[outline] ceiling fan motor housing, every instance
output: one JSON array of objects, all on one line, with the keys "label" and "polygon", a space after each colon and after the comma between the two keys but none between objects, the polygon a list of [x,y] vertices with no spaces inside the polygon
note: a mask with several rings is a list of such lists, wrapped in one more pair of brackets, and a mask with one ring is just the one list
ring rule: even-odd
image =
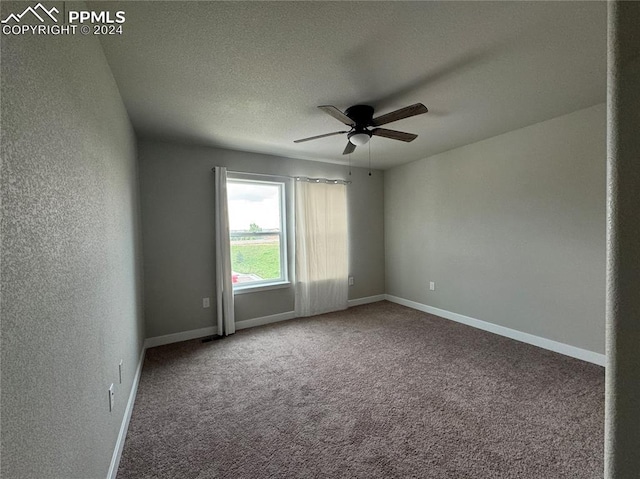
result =
[{"label": "ceiling fan motor housing", "polygon": [[367,143],[371,137],[371,133],[367,128],[371,123],[373,118],[374,108],[367,105],[355,105],[350,107],[345,111],[345,115],[355,122],[355,124],[347,136],[352,145],[361,146]]},{"label": "ceiling fan motor housing", "polygon": [[345,111],[345,115],[351,119],[355,122],[355,128],[362,130],[371,124],[373,119],[374,108],[368,105],[355,105],[350,107]]}]

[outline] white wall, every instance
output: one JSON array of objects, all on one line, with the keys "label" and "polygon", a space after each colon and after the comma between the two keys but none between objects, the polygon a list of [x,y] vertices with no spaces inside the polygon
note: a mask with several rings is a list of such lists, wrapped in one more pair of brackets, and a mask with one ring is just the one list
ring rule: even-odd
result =
[{"label": "white wall", "polygon": [[[386,171],[385,176],[385,231],[386,289],[389,294],[599,353],[604,353],[605,269],[605,123],[606,115],[604,103],[596,106]],[[436,291],[429,291],[429,281],[436,281]]]},{"label": "white wall", "polygon": [[[97,36],[22,35],[17,37],[2,35],[2,205],[1,402],[2,456],[0,477],[7,478],[106,478],[141,352],[143,336],[139,239],[135,137]],[[116,404],[114,412],[109,412],[107,390],[115,382]],[[20,11],[24,4],[4,4],[2,19],[9,10]],[[124,359],[123,384],[118,383],[118,362]]]},{"label": "white wall", "polygon": [[[277,175],[294,175],[349,179],[348,198],[350,255],[349,271],[356,283],[349,288],[349,299],[384,294],[383,174],[375,170],[370,178],[364,169],[354,168],[350,178],[344,166],[201,146],[191,146],[170,142],[140,140],[139,151],[145,286],[144,295],[146,331],[148,338],[208,327],[215,324],[213,189],[213,166],[227,166],[229,170]],[[294,311],[294,287],[235,295],[236,321],[240,321]],[[202,309],[202,297],[212,297],[211,309]]]}]

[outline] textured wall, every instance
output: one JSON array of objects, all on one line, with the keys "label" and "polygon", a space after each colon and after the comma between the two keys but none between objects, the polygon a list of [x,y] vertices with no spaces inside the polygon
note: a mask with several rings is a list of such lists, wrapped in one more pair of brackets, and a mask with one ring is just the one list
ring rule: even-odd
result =
[{"label": "textured wall", "polygon": [[640,42],[640,2],[617,1],[609,4],[608,152],[607,201],[607,343],[605,447],[605,479],[629,479],[638,477],[640,469],[640,369],[640,138],[638,134],[640,123]]},{"label": "textured wall", "polygon": [[[602,104],[441,154],[385,172],[385,232],[387,293],[432,306],[600,353],[604,353],[605,237],[605,108]],[[436,281],[436,291],[429,291],[429,281]]]},{"label": "textured wall", "polygon": [[[213,176],[211,169],[214,165],[226,166],[231,170],[280,175],[305,175],[313,177],[346,178],[347,171],[344,166],[219,149],[141,140],[139,147],[145,286],[145,315],[148,337],[207,327],[214,324],[215,304],[209,309],[202,309],[202,297],[214,298]],[[350,250],[350,273],[355,277],[355,285],[350,287],[348,296],[352,299],[384,293],[383,194],[383,175],[377,170],[370,178],[365,170],[354,168],[348,191]],[[293,311],[293,288],[282,289],[236,295],[236,321]]]},{"label": "textured wall", "polygon": [[[141,351],[143,331],[138,240],[137,169],[134,135],[112,76],[96,36],[38,36],[2,37],[2,251],[1,357],[2,455],[1,476],[8,478],[105,478]],[[116,383],[116,408],[109,413],[107,390],[110,383]],[[118,385],[118,361],[124,359],[124,381]]]}]

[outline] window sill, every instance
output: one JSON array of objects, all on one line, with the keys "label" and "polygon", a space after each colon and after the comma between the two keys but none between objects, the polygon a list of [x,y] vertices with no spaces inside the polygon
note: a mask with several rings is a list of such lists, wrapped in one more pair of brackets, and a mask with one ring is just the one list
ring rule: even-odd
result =
[{"label": "window sill", "polygon": [[271,290],[282,289],[291,287],[291,282],[287,281],[280,282],[258,285],[251,285],[236,287],[234,287],[233,292],[234,295],[259,292]]}]

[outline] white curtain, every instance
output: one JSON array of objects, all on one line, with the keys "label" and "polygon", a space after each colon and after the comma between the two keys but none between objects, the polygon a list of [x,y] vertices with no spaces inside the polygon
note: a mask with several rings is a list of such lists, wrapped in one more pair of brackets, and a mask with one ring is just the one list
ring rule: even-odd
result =
[{"label": "white curtain", "polygon": [[348,292],[348,244],[347,221],[347,202],[346,185],[318,182],[296,181],[296,282],[295,309],[296,316],[308,316],[347,308]]},{"label": "white curtain", "polygon": [[214,167],[215,179],[215,249],[216,271],[217,317],[217,323],[218,335],[226,336],[235,333],[235,327],[231,263],[227,190],[227,178],[226,167]]}]

